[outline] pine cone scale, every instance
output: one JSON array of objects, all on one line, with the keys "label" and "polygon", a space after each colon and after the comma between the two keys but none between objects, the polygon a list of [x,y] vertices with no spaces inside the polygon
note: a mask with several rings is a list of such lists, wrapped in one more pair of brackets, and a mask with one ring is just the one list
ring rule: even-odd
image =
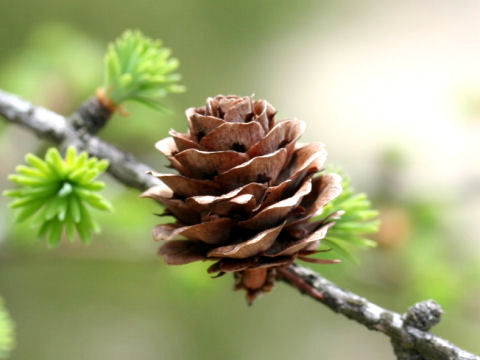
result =
[{"label": "pine cone scale", "polygon": [[277,224],[283,220],[288,219],[289,214],[296,208],[305,196],[310,193],[312,187],[312,183],[311,179],[307,179],[293,196],[277,202],[265,208],[247,220],[238,222],[238,226],[253,229],[260,229]]},{"label": "pine cone scale", "polygon": [[262,253],[269,249],[275,241],[283,228],[284,223],[276,227],[265,230],[248,240],[237,244],[224,246],[210,250],[207,254],[207,257],[229,258],[246,258],[254,256],[257,254]]},{"label": "pine cone scale", "polygon": [[176,131],[172,129],[172,130],[169,131],[169,134],[173,139],[177,147],[178,151],[182,151],[187,149],[194,148],[202,150],[205,150],[193,139],[191,139],[189,134],[183,134]]},{"label": "pine cone scale", "polygon": [[283,147],[273,153],[253,158],[248,161],[225,172],[215,177],[214,180],[228,190],[232,190],[247,183],[255,182],[262,183],[267,183],[271,184],[275,182],[286,162],[287,156],[287,152]]},{"label": "pine cone scale", "polygon": [[283,170],[277,180],[277,184],[281,183],[289,179],[302,179],[308,173],[315,173],[321,169],[326,161],[327,154],[323,145],[318,143],[310,143],[303,146],[299,146],[294,153],[288,167]]},{"label": "pine cone scale", "polygon": [[285,120],[278,123],[257,143],[251,147],[247,154],[251,157],[260,156],[273,152],[279,148],[292,144],[294,146],[296,141],[303,133],[305,129],[305,123],[302,121],[293,119],[291,120]]},{"label": "pine cone scale", "polygon": [[173,156],[174,159],[180,164],[179,168],[172,164],[182,175],[189,177],[200,179],[206,179],[211,178],[218,174],[218,172],[223,173],[249,160],[249,157],[245,154],[234,151],[222,151],[208,152],[195,149],[187,149]]},{"label": "pine cone scale", "polygon": [[193,134],[198,138],[198,134],[204,134],[204,136],[225,123],[225,121],[216,117],[203,115],[199,115],[194,108],[191,108],[186,111],[186,115],[189,122],[190,128]]},{"label": "pine cone scale", "polygon": [[287,256],[293,255],[297,253],[301,253],[303,251],[309,251],[311,246],[314,245],[315,250],[318,248],[317,243],[326,236],[328,230],[334,223],[330,223],[322,226],[306,237],[296,241],[292,239],[284,243],[278,242],[276,247],[271,247],[263,254],[268,257]]},{"label": "pine cone scale", "polygon": [[320,214],[326,204],[338,196],[342,192],[341,179],[337,174],[326,174],[322,176],[315,178],[312,183],[312,191],[303,198],[300,206],[304,208],[304,211],[297,216],[297,219],[288,219],[291,220],[287,227],[292,227],[304,222],[308,221],[313,217]]},{"label": "pine cone scale", "polygon": [[267,190],[267,186],[265,184],[253,183],[249,184],[233,190],[224,195],[218,196],[211,196],[207,195],[203,196],[195,196],[187,198],[185,201],[190,208],[200,213],[204,212],[208,212],[218,205],[219,205],[225,202],[230,202],[234,199],[244,194],[251,194],[255,199],[258,204],[264,196],[264,195]]},{"label": "pine cone scale", "polygon": [[[262,127],[256,122],[252,122],[248,123],[225,123],[200,138],[199,145],[204,148],[211,151],[220,150],[226,151],[227,150],[233,150],[237,149],[240,151],[248,149],[259,141],[264,137],[265,133]],[[197,132],[196,137],[199,137]]]},{"label": "pine cone scale", "polygon": [[189,239],[194,240],[201,241],[208,244],[216,244],[227,241],[230,237],[230,232],[233,227],[234,221],[228,218],[218,218],[213,220],[199,223],[194,225],[182,226],[182,224],[178,223],[174,226],[170,225],[157,225],[154,229],[154,240],[173,240],[179,236],[183,236]]},{"label": "pine cone scale", "polygon": [[168,265],[182,265],[198,261],[204,260],[205,256],[206,246],[201,243],[193,241],[179,240],[172,240],[163,245],[159,250],[158,254],[162,256]]},{"label": "pine cone scale", "polygon": [[171,188],[174,194],[182,198],[186,198],[191,197],[195,195],[222,195],[222,189],[220,185],[210,180],[202,180],[185,177],[181,175],[165,174],[151,173],[155,176],[164,182],[164,183]]}]

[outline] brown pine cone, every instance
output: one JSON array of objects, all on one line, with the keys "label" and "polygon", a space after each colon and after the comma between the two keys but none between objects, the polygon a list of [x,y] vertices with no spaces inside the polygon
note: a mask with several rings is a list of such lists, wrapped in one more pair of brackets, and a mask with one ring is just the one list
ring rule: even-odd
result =
[{"label": "brown pine cone", "polygon": [[330,217],[310,222],[312,217],[321,214],[323,207],[342,192],[341,177],[335,174],[318,174],[323,167],[327,154],[323,145],[318,143],[295,144],[305,129],[304,122],[294,119],[275,122],[276,110],[265,100],[255,100],[251,97],[225,96],[219,95],[208,99],[206,106],[188,109],[186,113],[189,124],[189,132],[185,134],[170,130],[171,136],[158,142],[155,147],[164,154],[180,175],[152,173],[166,184],[150,188],[141,196],[156,199],[166,207],[166,213],[177,218],[177,223],[157,225],[153,231],[154,240],[169,240],[158,250],[168,264],[179,265],[201,260],[216,261],[207,271],[219,275],[234,272],[236,280],[235,289],[245,289],[250,304],[259,293],[270,291],[273,286],[277,268],[289,266],[296,258],[321,264],[335,261],[308,257],[317,252],[321,241],[333,224]]}]

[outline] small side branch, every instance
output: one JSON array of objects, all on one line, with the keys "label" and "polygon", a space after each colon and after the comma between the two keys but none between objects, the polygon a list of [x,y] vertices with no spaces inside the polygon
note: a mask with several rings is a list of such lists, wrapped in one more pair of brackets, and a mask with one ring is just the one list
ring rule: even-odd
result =
[{"label": "small side branch", "polygon": [[[285,269],[280,269],[279,274],[284,281],[333,310],[373,330],[381,332],[390,337],[397,358],[401,360],[480,360],[480,357],[462,350],[445,340],[431,334],[427,331],[439,321],[442,311],[439,305],[432,300],[414,305],[403,315],[387,310],[351,292],[344,290],[307,268],[295,264]],[[119,182],[142,191],[159,183],[155,177],[145,174],[151,168],[137,161],[133,155],[124,152],[97,137],[82,131],[82,127],[72,126],[75,122],[44,108],[33,105],[17,96],[0,90],[0,115],[9,122],[25,127],[39,136],[62,146],[73,144],[86,151],[91,155],[109,160],[110,164],[109,171]],[[78,111],[73,118],[78,120]]]}]

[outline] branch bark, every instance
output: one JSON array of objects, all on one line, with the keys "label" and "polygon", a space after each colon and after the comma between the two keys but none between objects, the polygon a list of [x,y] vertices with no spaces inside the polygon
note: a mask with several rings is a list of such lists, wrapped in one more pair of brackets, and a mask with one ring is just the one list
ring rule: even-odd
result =
[{"label": "branch bark", "polygon": [[[280,278],[305,294],[322,303],[331,309],[365,326],[369,329],[381,332],[390,338],[397,358],[403,360],[480,360],[480,357],[463,350],[427,331],[439,321],[442,310],[438,304],[431,300],[414,305],[403,315],[385,309],[351,292],[342,289],[308,268],[294,264],[289,267],[278,271]],[[73,121],[52,111],[32,104],[15,95],[0,90],[0,114],[6,121],[25,127],[41,138],[51,141],[61,146],[74,145],[99,158],[108,159],[110,163],[109,172],[121,183],[140,190],[145,190],[151,186],[159,184],[159,180],[146,174],[151,168],[135,159],[133,155],[119,150],[114,146],[87,132],[82,131],[82,127],[78,127],[79,111],[72,116]]]}]

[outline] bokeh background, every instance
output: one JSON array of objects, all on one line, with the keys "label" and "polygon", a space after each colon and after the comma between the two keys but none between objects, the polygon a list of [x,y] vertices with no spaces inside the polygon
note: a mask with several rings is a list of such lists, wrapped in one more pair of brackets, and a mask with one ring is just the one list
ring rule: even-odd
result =
[{"label": "bokeh background", "polygon": [[[0,2],[0,88],[16,93],[59,112],[69,114],[102,83],[105,45],[127,28],[137,28],[152,37],[162,38],[180,60],[187,92],[164,100],[174,113],[165,115],[129,103],[130,118],[115,117],[101,135],[160,170],[166,163],[152,145],[172,127],[185,131],[184,108],[203,104],[206,97],[220,93],[252,94],[269,100],[279,111],[279,118],[298,117],[309,124],[302,141],[323,141],[329,148],[329,164],[340,165],[350,174],[357,190],[367,191],[381,212],[382,224],[376,249],[358,253],[359,263],[314,267],[327,278],[400,313],[415,302],[433,297],[447,310],[444,320],[433,331],[471,352],[480,353],[480,146],[480,2],[473,0],[458,1],[326,0],[161,1],[143,0],[121,2],[110,0],[18,0]],[[136,359],[395,359],[387,338],[333,313],[283,284],[248,308],[242,294],[232,292],[232,278],[210,279],[205,272],[206,264],[167,268],[155,254],[158,245],[151,240],[151,229],[156,223],[157,205],[107,178],[106,194],[117,210],[112,214],[99,214],[103,229],[90,246],[66,243],[54,251],[47,250],[44,242],[36,242],[32,228],[14,224],[6,199],[0,198],[0,292],[17,324],[18,346],[11,359],[25,360]],[[9,188],[6,179],[27,152],[42,153],[48,145],[29,133],[0,121],[0,189]]]}]

